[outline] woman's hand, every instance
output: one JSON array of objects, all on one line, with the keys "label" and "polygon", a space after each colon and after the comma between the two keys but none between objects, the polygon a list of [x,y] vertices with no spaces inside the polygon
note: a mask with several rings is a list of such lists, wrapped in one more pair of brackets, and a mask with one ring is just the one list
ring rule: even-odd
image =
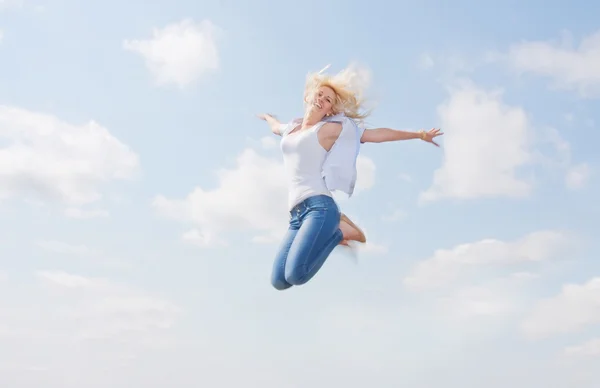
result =
[{"label": "woman's hand", "polygon": [[439,147],[439,145],[434,141],[432,140],[436,137],[444,134],[438,129],[433,128],[427,132],[423,130],[420,131],[421,137],[423,141],[429,142]]},{"label": "woman's hand", "polygon": [[272,132],[277,135],[281,135],[280,130],[281,123],[272,115],[270,114],[258,114],[257,117],[265,121],[269,124],[270,127]]},{"label": "woman's hand", "polygon": [[262,120],[267,121],[270,119],[276,119],[273,115],[269,114],[268,114],[262,113],[264,114],[258,114],[257,117]]}]

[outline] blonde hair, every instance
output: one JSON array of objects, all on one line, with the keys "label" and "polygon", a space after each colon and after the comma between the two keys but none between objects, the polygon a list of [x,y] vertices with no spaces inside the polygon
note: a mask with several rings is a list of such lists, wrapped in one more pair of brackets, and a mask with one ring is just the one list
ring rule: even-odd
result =
[{"label": "blonde hair", "polygon": [[370,112],[366,111],[361,112],[365,100],[363,94],[370,81],[370,73],[365,69],[359,69],[357,64],[352,64],[335,75],[328,75],[323,72],[330,66],[328,64],[322,71],[307,74],[304,96],[304,101],[307,102],[311,95],[315,93],[318,88],[325,86],[330,88],[336,93],[336,98],[332,105],[333,114],[343,113],[348,117],[361,121],[369,116]]}]

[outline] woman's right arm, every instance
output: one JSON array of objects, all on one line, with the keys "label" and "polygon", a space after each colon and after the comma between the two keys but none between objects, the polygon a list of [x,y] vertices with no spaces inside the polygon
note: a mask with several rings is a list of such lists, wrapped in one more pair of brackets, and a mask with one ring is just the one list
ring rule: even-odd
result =
[{"label": "woman's right arm", "polygon": [[257,116],[259,117],[259,118],[266,121],[269,125],[273,133],[281,136],[281,129],[282,125],[276,118],[269,114],[261,114]]}]

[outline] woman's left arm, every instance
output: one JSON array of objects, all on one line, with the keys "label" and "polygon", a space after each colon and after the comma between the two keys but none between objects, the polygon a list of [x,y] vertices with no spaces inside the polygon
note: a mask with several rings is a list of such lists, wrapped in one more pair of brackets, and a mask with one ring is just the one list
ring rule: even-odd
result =
[{"label": "woman's left arm", "polygon": [[443,134],[439,129],[434,128],[427,132],[423,131],[423,130],[415,132],[396,130],[388,128],[375,128],[373,129],[365,129],[361,138],[361,143],[378,143],[403,140],[418,139],[431,143],[439,147],[439,145],[432,139]]}]

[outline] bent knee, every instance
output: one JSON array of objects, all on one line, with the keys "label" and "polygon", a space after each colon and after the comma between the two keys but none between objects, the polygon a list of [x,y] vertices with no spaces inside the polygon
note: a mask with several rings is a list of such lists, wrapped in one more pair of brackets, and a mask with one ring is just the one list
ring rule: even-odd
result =
[{"label": "bent knee", "polygon": [[286,282],[292,285],[301,285],[307,282],[308,281],[308,277],[305,271],[304,272],[301,268],[297,268],[293,270],[292,270],[287,273],[286,274]]},{"label": "bent knee", "polygon": [[293,286],[289,283],[287,281],[283,281],[279,279],[272,279],[271,283],[273,287],[277,290],[281,290],[279,291],[285,290]]}]

